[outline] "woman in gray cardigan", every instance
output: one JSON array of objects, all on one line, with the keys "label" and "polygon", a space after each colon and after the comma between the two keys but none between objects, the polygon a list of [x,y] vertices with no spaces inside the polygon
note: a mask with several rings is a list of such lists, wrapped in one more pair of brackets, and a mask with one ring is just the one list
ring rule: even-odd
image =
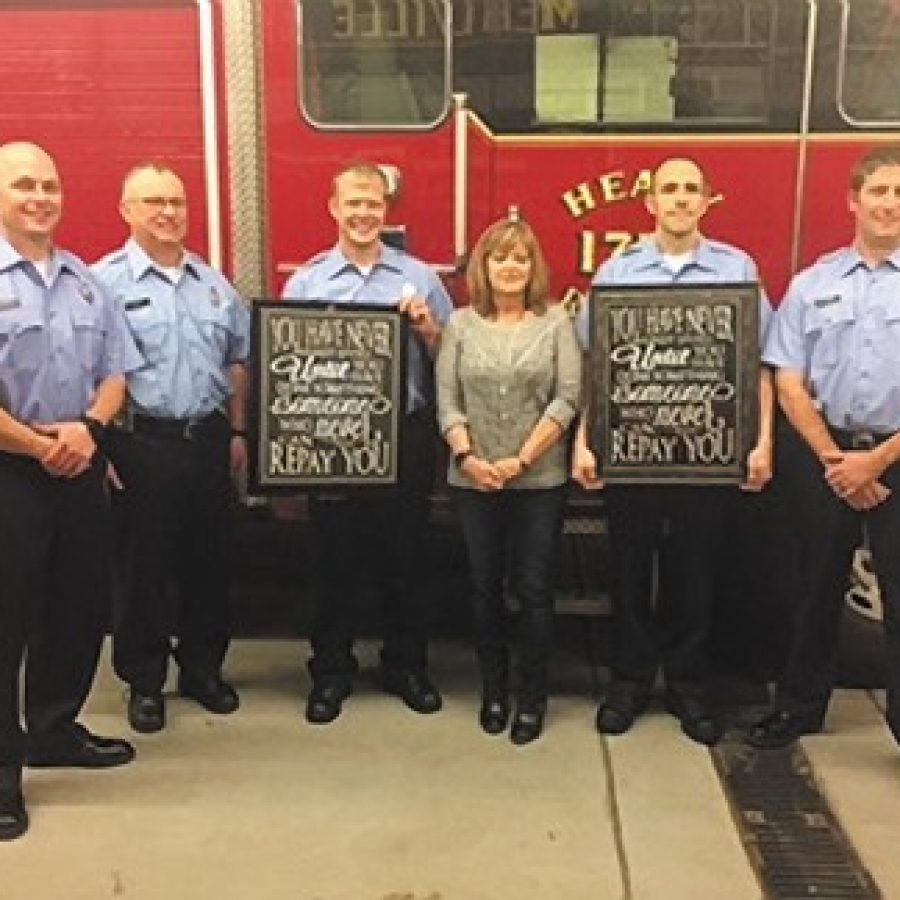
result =
[{"label": "woman in gray cardigan", "polygon": [[527,222],[502,220],[489,227],[474,247],[467,274],[471,306],[454,312],[445,327],[437,362],[437,386],[440,429],[451,451],[448,482],[454,495],[467,548],[474,593],[475,638],[483,685],[480,724],[489,734],[504,732],[510,713],[508,693],[509,652],[505,635],[505,583],[520,603],[521,617],[517,667],[518,681],[517,707],[510,735],[513,743],[524,744],[541,735],[547,699],[547,666],[551,647],[553,616],[553,565],[564,513],[568,470],[565,434],[580,405],[581,353],[571,322],[561,307],[546,304],[547,268],[537,240]]}]

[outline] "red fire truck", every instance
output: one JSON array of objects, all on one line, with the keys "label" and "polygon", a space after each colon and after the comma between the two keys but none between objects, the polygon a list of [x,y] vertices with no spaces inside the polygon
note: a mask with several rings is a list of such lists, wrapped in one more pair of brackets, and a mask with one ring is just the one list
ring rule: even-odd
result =
[{"label": "red fire truck", "polygon": [[711,234],[744,247],[757,259],[769,294],[777,301],[793,271],[848,238],[844,185],[849,165],[865,148],[900,136],[900,0],[259,0],[4,0],[0,5],[0,140],[36,139],[58,159],[68,197],[61,242],[90,260],[109,250],[125,237],[116,208],[121,175],[138,160],[162,157],[184,175],[191,198],[193,246],[230,275],[247,296],[276,295],[292,268],[334,240],[326,203],[332,173],[346,160],[364,158],[385,165],[397,187],[392,219],[407,248],[444,272],[459,301],[456,273],[479,231],[513,206],[537,228],[551,264],[557,297],[577,304],[596,266],[650,225],[641,201],[650,168],[672,152],[693,156],[705,167],[718,197],[705,226]]},{"label": "red fire truck", "polygon": [[184,173],[193,201],[193,241],[252,295],[277,293],[290,269],[333,239],[326,206],[330,175],[345,160],[364,157],[391,167],[399,182],[393,217],[412,252],[451,273],[482,228],[513,205],[534,224],[546,247],[559,296],[575,300],[599,262],[649,225],[640,200],[649,168],[670,152],[693,155],[707,168],[720,200],[707,218],[710,233],[743,246],[757,258],[770,294],[777,299],[793,269],[846,239],[848,226],[842,189],[850,161],[875,141],[896,139],[900,130],[900,1],[888,0],[268,0],[5,0],[0,6],[0,140],[28,137],[46,145],[60,162],[69,198],[62,240],[90,260],[111,248],[124,236],[115,205],[121,174],[138,159],[164,157]]}]

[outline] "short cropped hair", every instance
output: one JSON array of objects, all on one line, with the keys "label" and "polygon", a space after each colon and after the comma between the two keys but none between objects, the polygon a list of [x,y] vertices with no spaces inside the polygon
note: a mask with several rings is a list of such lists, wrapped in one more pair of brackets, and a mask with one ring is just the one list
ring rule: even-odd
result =
[{"label": "short cropped hair", "polygon": [[483,232],[473,250],[467,267],[466,278],[471,305],[479,314],[486,317],[495,314],[496,308],[487,273],[487,259],[496,252],[508,252],[520,242],[529,254],[532,264],[531,276],[524,299],[524,307],[540,315],[546,310],[549,274],[546,262],[538,241],[529,224],[523,220],[504,219],[496,222]]},{"label": "short cropped hair", "polygon": [[388,181],[383,171],[377,164],[366,161],[358,160],[347,163],[334,175],[332,183],[332,196],[336,196],[338,191],[338,183],[345,175],[351,175],[361,180],[374,180],[381,183],[387,197],[389,189]]},{"label": "short cropped hair", "polygon": [[862,188],[867,179],[878,169],[887,166],[900,166],[900,144],[888,144],[874,147],[865,154],[855,163],[850,172],[849,185],[853,192],[858,193]]},{"label": "short cropped hair", "polygon": [[648,190],[649,195],[655,194],[658,186],[658,174],[664,165],[677,160],[693,164],[700,172],[704,194],[708,195],[712,193],[711,187],[708,178],[704,169],[693,157],[685,156],[671,157],[661,160],[654,168],[651,173],[649,181]]},{"label": "short cropped hair", "polygon": [[123,201],[127,200],[127,192],[136,176],[146,171],[150,171],[160,174],[170,174],[182,181],[181,177],[172,166],[161,160],[146,160],[133,165],[128,171],[124,177],[122,182],[121,197]]}]

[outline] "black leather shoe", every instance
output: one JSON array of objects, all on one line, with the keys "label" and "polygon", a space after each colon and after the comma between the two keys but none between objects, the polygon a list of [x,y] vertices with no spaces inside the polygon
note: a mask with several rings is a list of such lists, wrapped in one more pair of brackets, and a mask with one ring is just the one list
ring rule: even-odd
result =
[{"label": "black leather shoe", "polygon": [[510,740],[517,745],[524,745],[537,739],[542,734],[544,719],[544,709],[540,707],[519,707],[516,711],[510,731]]},{"label": "black leather shoe", "polygon": [[42,736],[36,740],[31,740],[26,763],[31,767],[39,768],[56,767],[105,768],[119,766],[130,762],[135,757],[135,751],[132,745],[121,739],[108,738],[95,735],[79,724],[75,723],[67,728]]},{"label": "black leather shoe", "polygon": [[745,739],[748,744],[761,748],[771,748],[787,746],[803,735],[816,733],[821,730],[822,723],[820,719],[785,709],[779,709],[769,713],[753,726],[745,735]]},{"label": "black leather shoe", "polygon": [[333,721],[340,715],[343,701],[350,694],[352,689],[350,685],[337,682],[321,682],[314,684],[307,701],[305,713],[307,721],[314,724],[326,724]]},{"label": "black leather shoe", "polygon": [[19,837],[27,831],[29,822],[21,790],[21,767],[0,767],[0,841],[8,841]]},{"label": "black leather shoe", "polygon": [[695,742],[708,746],[714,746],[721,737],[721,728],[709,703],[704,697],[687,697],[669,692],[666,698],[666,706],[669,712],[680,720],[681,728],[685,735]]},{"label": "black leather shoe", "polygon": [[209,711],[220,715],[231,714],[239,708],[239,697],[234,688],[223,680],[218,675],[196,676],[182,672],[179,677],[178,684],[178,690],[181,695],[192,699]]},{"label": "black leather shoe", "polygon": [[625,733],[631,728],[638,716],[646,710],[649,702],[649,696],[645,693],[637,690],[631,686],[620,683],[614,683],[609,690],[605,703],[598,710],[596,721],[597,730],[603,734],[617,735]]},{"label": "black leather shoe", "polygon": [[505,696],[499,694],[484,694],[479,715],[479,721],[482,729],[488,734],[495,735],[502,733],[506,728],[510,714],[509,703]]},{"label": "black leather shoe", "polygon": [[421,714],[429,714],[439,711],[443,705],[441,695],[425,674],[413,671],[384,674],[384,688],[386,692],[400,697],[411,710]]},{"label": "black leather shoe", "polygon": [[149,694],[140,693],[132,689],[130,693],[128,705],[128,720],[132,729],[140,733],[154,733],[163,729],[165,725],[165,702],[161,693]]}]

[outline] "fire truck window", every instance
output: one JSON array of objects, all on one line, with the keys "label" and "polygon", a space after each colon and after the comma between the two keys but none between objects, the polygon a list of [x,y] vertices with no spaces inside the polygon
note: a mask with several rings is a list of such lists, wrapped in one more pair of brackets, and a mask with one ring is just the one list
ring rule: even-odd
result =
[{"label": "fire truck window", "polygon": [[851,124],[877,123],[892,124],[900,122],[900,2],[896,0],[857,0],[848,6],[847,39],[844,49],[844,78],[839,105],[844,119]]},{"label": "fire truck window", "polygon": [[760,131],[792,130],[797,126],[802,95],[802,72],[806,34],[807,4],[796,0],[454,0],[454,90],[467,92],[470,106],[497,132]]},{"label": "fire truck window", "polygon": [[311,122],[324,128],[335,127],[424,128],[434,126],[446,113],[448,105],[447,52],[442,2],[413,2],[409,0],[299,0],[300,23],[300,108]]}]

